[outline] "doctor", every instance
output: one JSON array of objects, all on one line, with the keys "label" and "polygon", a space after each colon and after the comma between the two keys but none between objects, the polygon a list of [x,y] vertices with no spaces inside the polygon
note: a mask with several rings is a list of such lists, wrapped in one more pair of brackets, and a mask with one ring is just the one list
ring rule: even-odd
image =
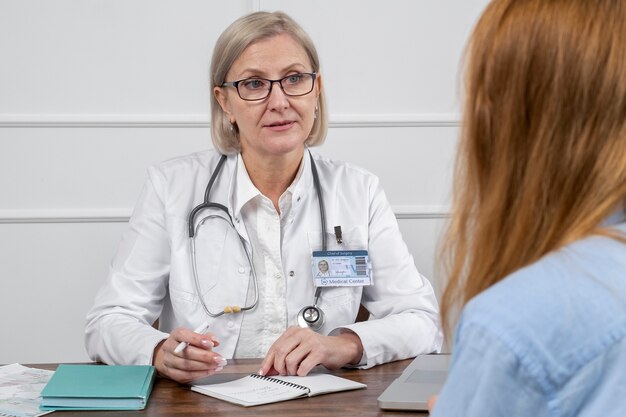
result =
[{"label": "doctor", "polygon": [[[322,143],[328,130],[318,55],[311,40],[296,22],[283,13],[258,12],[240,18],[225,30],[214,47],[211,70],[212,138],[216,151],[201,152],[171,160],[150,168],[148,178],[110,270],[110,274],[86,320],[86,347],[91,358],[110,364],[153,364],[162,375],[184,383],[219,372],[230,358],[265,358],[259,371],[263,374],[305,375],[317,364],[333,369],[349,365],[363,368],[438,350],[441,344],[437,303],[430,283],[418,273],[399,231],[397,222],[377,178],[361,168],[315,155],[308,148]],[[322,250],[367,253],[369,285],[315,287],[313,252]],[[307,306],[322,311],[317,330],[302,325],[302,313]],[[354,323],[361,303],[368,309],[374,319]],[[211,202],[193,216],[188,214],[204,201]]]}]

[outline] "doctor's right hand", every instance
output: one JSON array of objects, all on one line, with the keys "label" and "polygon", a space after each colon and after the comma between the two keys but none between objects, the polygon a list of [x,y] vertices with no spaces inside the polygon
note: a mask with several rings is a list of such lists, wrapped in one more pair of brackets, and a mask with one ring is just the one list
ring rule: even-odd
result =
[{"label": "doctor's right hand", "polygon": [[[227,362],[221,355],[212,351],[212,347],[220,345],[217,339],[212,333],[200,334],[189,329],[183,328],[176,328],[171,332],[169,337],[158,344],[154,350],[153,363],[160,375],[165,376],[180,383],[187,383],[203,377],[209,376],[221,371]],[[187,342],[188,346],[179,353],[175,353],[176,348],[181,342]]]}]

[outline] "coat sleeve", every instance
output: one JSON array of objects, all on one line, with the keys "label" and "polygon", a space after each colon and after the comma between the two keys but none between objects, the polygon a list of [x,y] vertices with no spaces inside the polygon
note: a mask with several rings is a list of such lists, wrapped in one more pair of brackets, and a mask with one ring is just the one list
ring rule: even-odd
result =
[{"label": "coat sleeve", "polygon": [[365,356],[363,361],[366,368],[391,361],[404,359],[421,354],[439,351],[442,343],[442,335],[440,330],[438,305],[431,283],[418,272],[413,259],[401,235],[397,221],[377,178],[370,183],[369,230],[369,255],[373,270],[374,285],[364,288],[362,302],[373,317],[367,321],[344,326],[358,334],[363,344]]},{"label": "coat sleeve", "polygon": [[151,364],[154,347],[169,335],[154,329],[152,325],[160,315],[167,290],[167,283],[169,275],[170,244],[166,230],[164,205],[155,184],[163,184],[159,179],[159,172],[154,168],[150,168],[148,179],[144,185],[127,229],[124,233],[117,253],[112,262],[107,280],[96,296],[94,305],[86,317],[85,342],[87,351],[91,359],[109,364]]}]

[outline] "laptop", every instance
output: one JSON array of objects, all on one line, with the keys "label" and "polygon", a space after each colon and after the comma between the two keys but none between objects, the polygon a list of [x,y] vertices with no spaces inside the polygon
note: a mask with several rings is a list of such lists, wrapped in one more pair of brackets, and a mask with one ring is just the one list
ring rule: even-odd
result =
[{"label": "laptop", "polygon": [[451,358],[450,354],[431,354],[418,356],[412,361],[398,378],[392,382],[378,398],[378,404],[379,408],[387,410],[428,410],[427,403],[430,397],[434,395],[438,395],[442,388],[446,378]]}]

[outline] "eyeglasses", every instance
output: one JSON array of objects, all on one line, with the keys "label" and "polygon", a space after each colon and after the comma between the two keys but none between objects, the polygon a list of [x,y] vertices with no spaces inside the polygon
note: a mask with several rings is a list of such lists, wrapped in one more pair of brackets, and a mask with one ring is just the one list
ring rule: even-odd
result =
[{"label": "eyeglasses", "polygon": [[279,83],[284,94],[288,96],[302,96],[310,93],[313,89],[317,73],[295,73],[277,80],[272,80],[261,78],[249,78],[231,82],[225,82],[220,86],[225,87],[235,87],[241,99],[248,101],[254,101],[266,99],[270,94],[274,83]]}]

